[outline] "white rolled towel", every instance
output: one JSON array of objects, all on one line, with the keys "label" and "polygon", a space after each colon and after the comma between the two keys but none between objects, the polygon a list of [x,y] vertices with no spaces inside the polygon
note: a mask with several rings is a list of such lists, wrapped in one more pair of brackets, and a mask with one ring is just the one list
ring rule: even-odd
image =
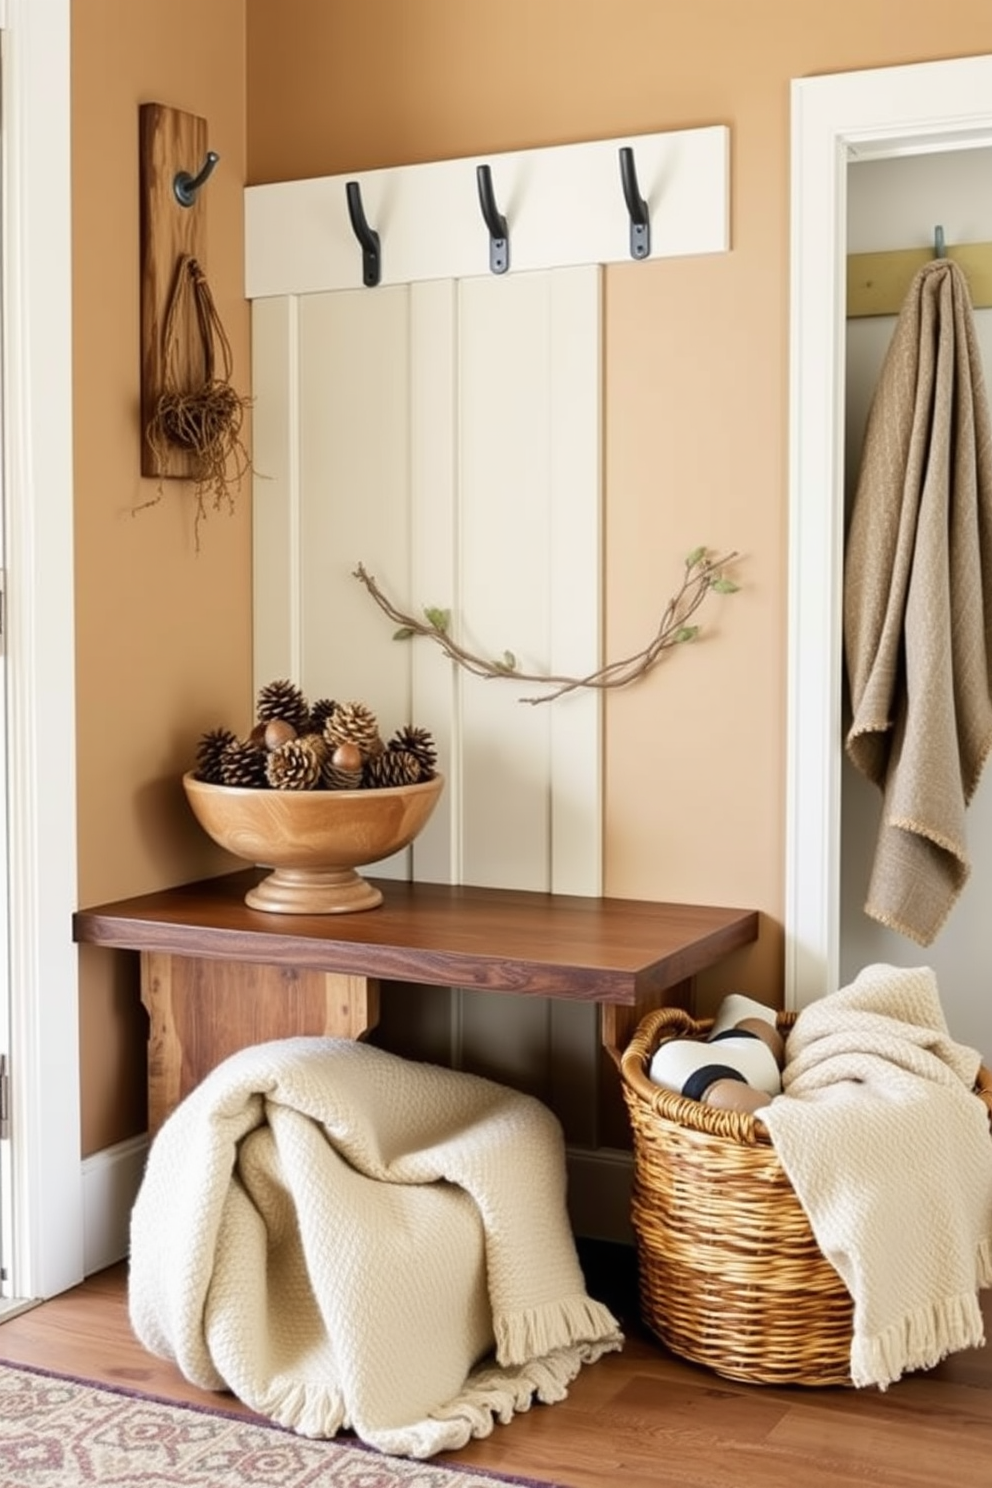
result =
[{"label": "white rolled towel", "polygon": [[724,997],[717,1012],[709,1038],[713,1039],[747,1018],[761,1018],[775,1028],[777,1021],[777,1015],[774,1009],[743,994],[731,993]]},{"label": "white rolled towel", "polygon": [[773,1010],[741,994],[729,994],[722,1002],[708,1039],[671,1039],[661,1044],[650,1061],[649,1076],[653,1083],[698,1100],[716,1080],[730,1078],[737,1079],[771,1096],[781,1093],[782,1087],[780,1066],[771,1048],[758,1034],[736,1030],[740,1020],[758,1018],[775,1028],[776,1016]]}]

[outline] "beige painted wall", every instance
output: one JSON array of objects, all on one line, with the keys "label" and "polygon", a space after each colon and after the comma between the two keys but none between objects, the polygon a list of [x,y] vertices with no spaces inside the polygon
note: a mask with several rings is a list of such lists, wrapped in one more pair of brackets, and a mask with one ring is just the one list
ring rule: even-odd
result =
[{"label": "beige painted wall", "polygon": [[[243,372],[249,327],[241,289],[242,184],[721,122],[732,128],[733,252],[720,258],[620,266],[607,277],[607,656],[644,645],[678,576],[683,553],[698,542],[740,550],[742,593],[706,609],[707,639],[608,704],[607,887],[610,893],[757,905],[764,913],[761,944],[704,989],[711,1000],[729,981],[775,1000],[781,982],[785,677],[789,79],[796,76],[992,51],[992,11],[985,0],[953,0],[936,10],[928,0],[714,0],[542,0],[381,0],[375,7],[287,0],[74,0],[73,75],[80,903],[91,903],[192,878],[225,867],[188,818],[177,781],[202,729],[250,708],[250,534],[246,503],[233,518],[211,514],[197,558],[188,503],[171,490],[157,507],[129,514],[155,491],[138,473],[138,285],[137,104],[156,100],[205,115],[222,162],[209,186],[208,272]],[[131,959],[88,950],[82,957],[84,1152],[141,1129],[144,1034]]]},{"label": "beige painted wall", "polygon": [[[236,378],[248,377],[248,315],[243,299],[243,228],[245,53],[243,0],[75,0],[72,10],[72,126],[73,132],[75,553],[76,557],[79,903],[93,904],[220,871],[232,862],[217,855],[189,815],[179,782],[201,732],[216,722],[246,718],[250,710],[250,500],[246,490],[234,516],[210,512],[195,553],[190,491],[170,481],[159,504],[136,511],[157,494],[156,482],[140,480],[138,105],[160,102],[207,118],[210,145],[222,158],[208,185],[206,271],[235,352]],[[80,961],[83,1153],[91,1152],[144,1128],[145,1019],[138,1003],[136,958],[85,947]]]}]

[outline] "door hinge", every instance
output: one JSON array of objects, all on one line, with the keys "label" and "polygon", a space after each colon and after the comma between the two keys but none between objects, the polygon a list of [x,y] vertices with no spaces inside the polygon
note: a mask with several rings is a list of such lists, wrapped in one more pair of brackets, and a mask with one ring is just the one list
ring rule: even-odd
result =
[{"label": "door hinge", "polygon": [[9,1072],[7,1056],[0,1053],[0,1140],[9,1139],[10,1134]]}]

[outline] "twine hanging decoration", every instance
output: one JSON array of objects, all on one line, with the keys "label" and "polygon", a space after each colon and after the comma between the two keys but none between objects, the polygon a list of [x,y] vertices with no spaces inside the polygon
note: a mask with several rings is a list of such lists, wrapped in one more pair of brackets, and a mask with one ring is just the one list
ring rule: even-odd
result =
[{"label": "twine hanging decoration", "polygon": [[[224,505],[233,512],[235,490],[252,467],[242,436],[243,414],[251,400],[240,395],[231,384],[233,360],[230,344],[201,265],[195,258],[184,254],[179,261],[163,332],[163,389],[146,432],[163,477],[169,473],[170,458],[177,452],[188,457],[196,502],[195,533],[199,548],[199,524],[206,517],[208,499],[216,512]],[[184,377],[183,368],[196,367],[197,378]]]}]

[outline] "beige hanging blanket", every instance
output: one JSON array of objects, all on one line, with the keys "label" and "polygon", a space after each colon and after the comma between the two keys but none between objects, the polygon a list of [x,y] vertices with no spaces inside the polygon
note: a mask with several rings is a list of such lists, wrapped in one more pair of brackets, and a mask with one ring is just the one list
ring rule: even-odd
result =
[{"label": "beige hanging blanket", "polygon": [[254,1046],[221,1064],[172,1114],[153,1143],[132,1220],[129,1306],[132,1326],[147,1349],[174,1362],[201,1389],[229,1389],[254,1410],[303,1435],[327,1438],[348,1427],[381,1451],[421,1458],[486,1434],[532,1403],[561,1401],[580,1367],[623,1345],[616,1321],[605,1307],[588,1297],[565,1210],[564,1144],[558,1120],[539,1101],[478,1077],[412,1061],[348,1040],[297,1038]]},{"label": "beige hanging blanket", "polygon": [[950,1353],[984,1342],[978,1290],[992,1284],[992,1141],[987,1108],[973,1091],[980,1062],[979,1053],[950,1039],[932,970],[875,965],[865,968],[852,983],[801,1010],[787,1040],[783,1090],[760,1114],[822,1252],[838,1272],[854,1300],[851,1375],[855,1384],[885,1387],[907,1371],[930,1367]]},{"label": "beige hanging blanket", "polygon": [[918,271],[900,313],[870,410],[846,549],[844,593],[844,640],[852,719],[846,738],[847,756],[882,793],[881,820],[865,907],[868,916],[926,946],[937,935],[970,873],[964,817],[992,743],[990,664],[992,653],[992,429],[967,282],[954,261],[938,258]]}]

